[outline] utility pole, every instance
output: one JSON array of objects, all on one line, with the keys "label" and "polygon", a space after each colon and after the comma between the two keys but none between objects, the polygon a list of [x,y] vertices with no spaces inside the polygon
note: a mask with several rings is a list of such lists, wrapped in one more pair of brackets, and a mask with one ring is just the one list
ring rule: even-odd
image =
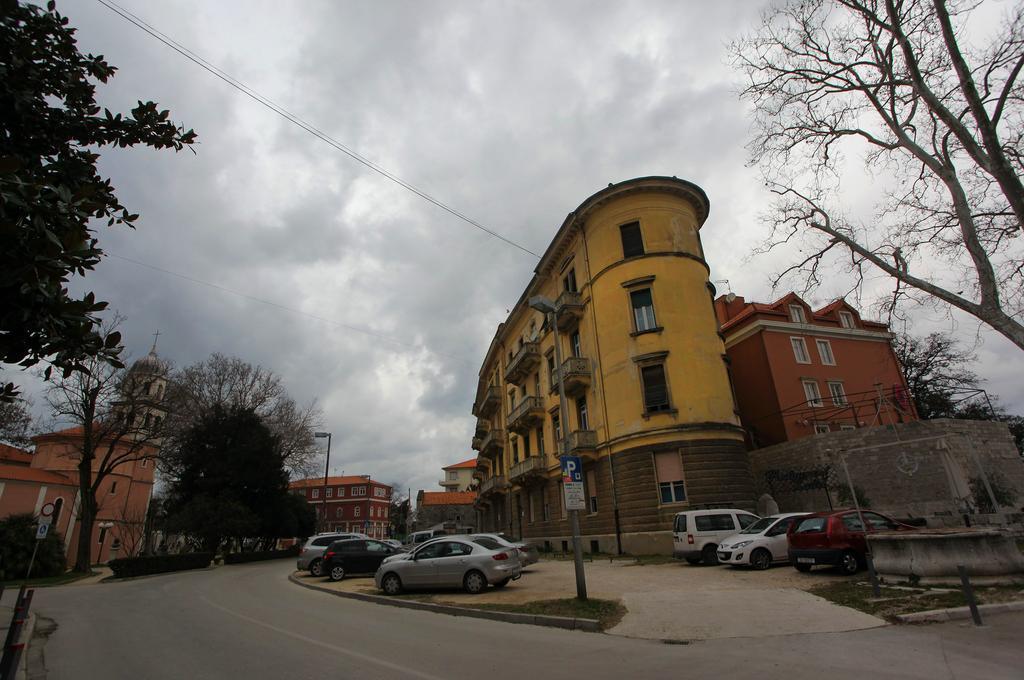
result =
[{"label": "utility pole", "polygon": [[327,525],[327,506],[326,506],[330,456],[332,433],[328,432],[314,432],[314,438],[327,438],[328,442],[326,456],[324,477],[321,503],[322,507],[321,530],[325,530]]}]

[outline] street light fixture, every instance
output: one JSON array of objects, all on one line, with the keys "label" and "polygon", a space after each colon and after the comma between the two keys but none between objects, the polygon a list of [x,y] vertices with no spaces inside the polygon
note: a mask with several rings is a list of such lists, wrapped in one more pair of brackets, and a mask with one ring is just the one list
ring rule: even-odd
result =
[{"label": "street light fixture", "polygon": [[332,433],[328,432],[314,432],[314,438],[327,438],[328,441],[326,457],[324,479],[321,504],[322,508],[321,531],[326,529],[327,516],[326,497],[328,482],[329,466],[331,445]]},{"label": "street light fixture", "polygon": [[[555,361],[558,368],[558,386],[560,422],[560,436],[557,442],[560,464],[567,455],[567,448],[566,439],[568,432],[567,402],[564,389],[560,343],[557,324],[557,307],[555,302],[544,296],[538,295],[530,298],[528,303],[530,307],[546,315],[549,321],[554,334]],[[578,600],[587,600],[586,582],[582,556],[579,515],[577,509],[571,509],[570,514],[577,595]],[[563,497],[563,503],[569,505]],[[563,496],[565,492],[563,485]]]}]

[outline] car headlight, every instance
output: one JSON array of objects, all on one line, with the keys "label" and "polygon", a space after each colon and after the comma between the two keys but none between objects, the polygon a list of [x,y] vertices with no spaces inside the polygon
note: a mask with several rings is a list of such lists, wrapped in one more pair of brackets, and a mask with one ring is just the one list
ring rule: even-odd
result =
[{"label": "car headlight", "polygon": [[752,543],[753,542],[749,540],[747,541],[742,541],[732,546],[733,549],[739,549],[744,547]]}]

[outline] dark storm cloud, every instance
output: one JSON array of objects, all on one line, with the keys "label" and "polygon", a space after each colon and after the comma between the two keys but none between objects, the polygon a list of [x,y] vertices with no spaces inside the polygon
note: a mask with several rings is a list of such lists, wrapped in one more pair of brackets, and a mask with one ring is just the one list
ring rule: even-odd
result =
[{"label": "dark storm cloud", "polygon": [[[160,352],[182,366],[217,351],[265,365],[281,375],[298,401],[318,400],[334,438],[336,469],[421,488],[435,488],[440,466],[468,458],[477,369],[492,335],[528,281],[536,261],[389,182],[240,94],[96,3],[83,0],[60,3],[79,30],[83,49],[105,54],[121,71],[99,94],[109,107],[126,110],[138,99],[154,99],[200,135],[195,155],[133,149],[104,152],[103,165],[127,206],[142,215],[139,230],[103,230],[101,243],[108,251],[301,311],[394,338],[397,344],[111,258],[75,287],[94,289],[127,317],[126,338],[135,355],[147,352],[153,331],[161,328]],[[704,186],[713,206],[703,237],[715,274],[749,297],[768,297],[764,282],[776,261],[744,266],[741,259],[763,233],[755,219],[765,200],[752,171],[743,168],[747,121],[723,61],[723,43],[754,22],[760,3],[476,3],[182,3],[128,4],[130,10],[297,115],[418,187],[536,252],[543,250],[567,213],[607,183],[650,174],[679,175]]]}]

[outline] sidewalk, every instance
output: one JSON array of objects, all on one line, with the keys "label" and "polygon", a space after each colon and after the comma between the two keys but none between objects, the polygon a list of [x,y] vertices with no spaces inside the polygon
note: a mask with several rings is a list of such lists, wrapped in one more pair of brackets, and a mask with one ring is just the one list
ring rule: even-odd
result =
[{"label": "sidewalk", "polygon": [[[660,640],[687,640],[768,636],[798,633],[837,632],[885,626],[885,621],[852,609],[836,605],[804,591],[810,586],[843,578],[827,572],[802,574],[789,567],[777,567],[767,571],[740,570],[728,567],[703,567],[680,564],[638,566],[631,563],[594,561],[585,565],[589,597],[621,601],[629,611],[622,621],[608,632],[615,635]],[[542,561],[525,570],[523,578],[499,590],[491,588],[476,597],[460,591],[433,592],[426,596],[433,602],[465,606],[488,603],[521,603],[539,600],[572,597],[576,594],[572,561]],[[337,583],[310,577],[308,573],[295,576],[333,590],[380,595],[371,578],[349,578]]]}]

